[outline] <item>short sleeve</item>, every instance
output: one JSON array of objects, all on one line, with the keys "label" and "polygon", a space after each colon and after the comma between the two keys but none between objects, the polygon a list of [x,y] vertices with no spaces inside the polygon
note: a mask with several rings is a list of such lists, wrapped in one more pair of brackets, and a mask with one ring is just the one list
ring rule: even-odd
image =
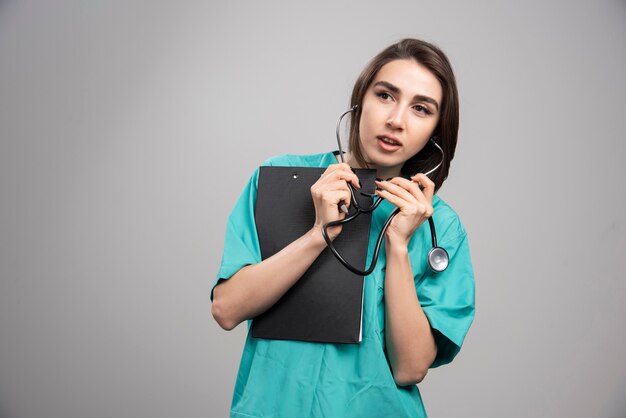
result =
[{"label": "short sleeve", "polygon": [[446,228],[444,236],[440,237],[439,245],[447,251],[450,257],[447,269],[442,272],[436,273],[429,271],[417,285],[417,291],[420,302],[433,330],[438,351],[437,356],[431,367],[437,367],[451,362],[460,350],[466,335],[474,318],[475,306],[475,289],[473,268],[471,262],[468,238],[466,233],[457,216],[451,219],[452,225]]},{"label": "short sleeve", "polygon": [[254,213],[257,192],[259,169],[257,168],[251,177],[240,196],[228,218],[226,226],[226,230],[221,264],[216,278],[211,289],[210,299],[213,301],[213,291],[215,287],[220,281],[228,279],[243,267],[247,265],[259,263],[261,260],[261,256],[256,227]]}]

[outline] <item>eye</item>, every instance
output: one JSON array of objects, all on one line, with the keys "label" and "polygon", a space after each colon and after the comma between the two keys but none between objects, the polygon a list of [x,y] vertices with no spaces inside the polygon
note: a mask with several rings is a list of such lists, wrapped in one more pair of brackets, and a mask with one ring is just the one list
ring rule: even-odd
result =
[{"label": "eye", "polygon": [[429,115],[433,113],[427,108],[422,105],[416,105],[413,107],[419,114]]},{"label": "eye", "polygon": [[384,101],[388,101],[394,98],[387,92],[385,91],[381,91],[375,93],[377,97],[378,97]]}]

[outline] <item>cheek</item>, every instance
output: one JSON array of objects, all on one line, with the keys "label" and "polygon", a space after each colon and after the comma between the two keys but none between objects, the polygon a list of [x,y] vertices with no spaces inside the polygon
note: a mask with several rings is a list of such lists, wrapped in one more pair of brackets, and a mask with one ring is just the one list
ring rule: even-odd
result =
[{"label": "cheek", "polygon": [[413,150],[412,155],[414,155],[418,154],[421,150],[425,148],[427,144],[427,140],[425,141],[420,141],[420,143],[416,144],[416,148]]},{"label": "cheek", "polygon": [[360,118],[362,119],[359,122],[359,132],[360,136],[366,135],[368,128],[364,118]]},{"label": "cheek", "polygon": [[427,121],[419,120],[410,127],[411,131],[414,136],[421,139],[426,140],[432,136],[437,125],[437,122],[431,120]]},{"label": "cheek", "polygon": [[362,112],[359,124],[359,131],[362,138],[368,136],[372,133],[373,129],[373,122],[374,118],[371,110],[368,106],[364,105],[363,112]]},{"label": "cheek", "polygon": [[367,136],[369,132],[369,127],[367,123],[367,118],[363,113],[362,115],[359,122],[359,135],[361,142],[363,138]]},{"label": "cheek", "polygon": [[430,124],[430,131],[431,135],[429,136],[432,136],[439,123],[439,117],[438,117],[434,119],[433,119]]}]

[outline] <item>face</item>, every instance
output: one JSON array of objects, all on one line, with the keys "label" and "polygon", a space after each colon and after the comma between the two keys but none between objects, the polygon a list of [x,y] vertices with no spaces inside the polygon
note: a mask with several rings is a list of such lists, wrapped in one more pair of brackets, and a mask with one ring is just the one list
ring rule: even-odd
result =
[{"label": "face", "polygon": [[413,60],[402,60],[390,61],[379,70],[364,96],[359,127],[361,149],[365,160],[377,169],[379,177],[385,178],[399,175],[403,163],[420,151],[427,143],[437,125],[439,119],[442,97],[442,88],[436,77],[425,67]]}]

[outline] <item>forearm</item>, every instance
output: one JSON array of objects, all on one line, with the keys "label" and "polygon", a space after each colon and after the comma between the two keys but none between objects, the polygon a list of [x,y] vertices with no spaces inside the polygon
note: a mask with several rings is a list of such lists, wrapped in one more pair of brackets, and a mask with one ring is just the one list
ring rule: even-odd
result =
[{"label": "forearm", "polygon": [[315,260],[326,246],[319,229],[313,229],[277,253],[257,264],[245,266],[227,280],[215,287],[213,297],[212,314],[221,327],[230,330],[246,319],[251,319],[268,309],[282,297],[286,291],[295,284]]},{"label": "forearm", "polygon": [[418,383],[423,379],[436,356],[436,346],[429,322],[419,303],[414,283],[412,270],[406,245],[395,245],[386,243],[387,264],[385,278],[385,308],[386,346],[395,381],[400,385],[406,385]]}]

